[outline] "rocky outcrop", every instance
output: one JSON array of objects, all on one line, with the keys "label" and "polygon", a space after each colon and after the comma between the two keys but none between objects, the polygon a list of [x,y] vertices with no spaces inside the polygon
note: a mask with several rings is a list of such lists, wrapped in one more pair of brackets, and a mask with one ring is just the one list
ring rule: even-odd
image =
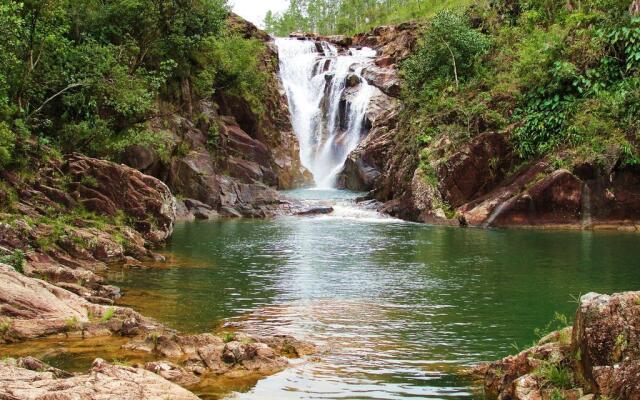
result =
[{"label": "rocky outcrop", "polygon": [[521,400],[554,398],[581,399],[584,394],[589,398],[640,399],[640,292],[626,292],[610,296],[591,293],[581,297],[574,326],[551,334],[540,340],[537,346],[499,361],[477,367],[474,372],[482,378],[485,390],[490,398]]},{"label": "rocky outcrop", "polygon": [[421,29],[421,25],[411,22],[401,24],[378,27],[367,33],[357,35],[353,38],[352,45],[370,47],[378,50],[378,55],[376,59],[375,64],[380,67],[394,67],[400,62],[410,56],[415,49]]},{"label": "rocky outcrop", "polygon": [[229,334],[225,335],[224,339],[212,334],[182,335],[172,333],[162,334],[152,333],[145,338],[133,341],[124,347],[129,350],[152,353],[159,357],[172,360],[178,363],[167,365],[147,364],[147,369],[165,371],[170,380],[182,380],[186,379],[199,381],[203,374],[237,377],[255,374],[262,375],[268,375],[281,371],[289,365],[288,357],[299,357],[314,353],[315,347],[299,341],[289,336],[279,336],[267,337],[251,336],[240,333]]},{"label": "rocky outcrop", "polygon": [[390,158],[401,105],[397,99],[390,97],[378,88],[372,97],[365,113],[366,125],[369,129],[367,134],[357,147],[347,158],[344,168],[339,178],[339,186],[348,189],[358,191],[369,191],[380,186],[388,167],[387,163]]},{"label": "rocky outcrop", "polygon": [[28,177],[9,171],[2,172],[2,190],[6,200],[0,206],[4,211],[0,225],[0,252],[4,255],[20,252],[25,256],[22,268],[27,276],[43,278],[58,284],[64,284],[86,299],[104,304],[111,303],[120,296],[119,289],[105,284],[98,272],[106,269],[108,263],[135,259],[141,261],[163,259],[147,248],[165,240],[172,233],[176,212],[176,202],[166,185],[157,179],[125,166],[74,154],[59,160],[53,159],[43,160],[34,155]]},{"label": "rocky outcrop", "polygon": [[26,363],[22,360],[8,360],[0,362],[0,397],[4,399],[39,400],[51,399],[62,400],[99,400],[103,399],[142,400],[158,399],[195,400],[199,398],[186,390],[154,373],[138,368],[112,365],[101,359],[96,359],[89,373],[85,375],[69,376],[61,376],[60,372],[47,366],[31,362]]},{"label": "rocky outcrop", "polygon": [[610,296],[591,293],[582,297],[576,317],[572,338],[573,352],[581,356],[576,360],[577,370],[595,392],[613,398],[640,399],[640,292],[627,292]]},{"label": "rocky outcrop", "polygon": [[404,202],[396,193],[402,191],[399,182],[404,180],[405,170],[394,161],[395,155],[399,153],[397,140],[399,117],[402,106],[400,99],[401,83],[398,73],[397,64],[409,56],[416,45],[419,32],[418,25],[409,23],[395,26],[379,27],[368,33],[355,36],[352,41],[352,46],[373,48],[378,52],[373,65],[364,69],[362,75],[366,81],[378,90],[372,97],[366,116],[367,135],[355,150],[349,155],[339,179],[339,186],[356,191],[375,191],[377,200],[387,201],[396,198],[394,205],[389,204],[387,208],[389,210]]},{"label": "rocky outcrop", "polygon": [[127,336],[157,329],[160,325],[129,309],[95,304],[71,291],[87,290],[79,286],[67,286],[69,290],[38,279],[34,279],[23,275],[10,266],[0,263],[0,285],[3,289],[0,293],[0,342],[16,342],[58,334],[67,334],[76,333],[85,336],[107,336],[114,333]]},{"label": "rocky outcrop", "polygon": [[[369,196],[386,204],[379,210],[401,218],[422,222],[468,226],[501,227],[524,226],[584,229],[609,229],[640,230],[640,167],[618,163],[609,169],[589,163],[562,168],[554,167],[553,159],[562,159],[563,153],[525,163],[520,159],[511,142],[510,133],[514,126],[507,127],[504,132],[492,132],[488,126],[478,126],[476,135],[470,131],[464,139],[425,132],[424,143],[416,144],[417,138],[403,132],[413,123],[410,115],[404,115],[401,91],[402,84],[396,65],[414,52],[421,26],[414,24],[402,24],[377,28],[368,33],[357,35],[349,41],[349,46],[367,46],[378,50],[375,65],[363,69],[362,77],[377,89],[367,112],[367,134],[357,148],[349,155],[339,179],[339,187],[369,192]],[[302,34],[301,39],[319,39]]]},{"label": "rocky outcrop", "polygon": [[173,224],[176,218],[175,199],[167,186],[159,180],[128,167],[103,160],[94,159],[77,154],[69,156],[61,169],[72,181],[68,188],[70,197],[89,210],[102,215],[115,216],[121,211],[131,219],[136,230],[143,234],[147,240],[158,243],[167,239],[173,233]]}]

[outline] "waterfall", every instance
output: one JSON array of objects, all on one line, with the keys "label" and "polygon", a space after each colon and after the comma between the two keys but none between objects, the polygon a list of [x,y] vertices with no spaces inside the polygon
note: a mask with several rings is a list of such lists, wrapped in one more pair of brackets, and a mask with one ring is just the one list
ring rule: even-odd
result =
[{"label": "waterfall", "polygon": [[300,144],[301,163],[313,174],[317,188],[333,188],[348,156],[359,144],[365,132],[365,114],[374,90],[362,76],[363,69],[371,63],[376,54],[375,50],[367,49],[351,49],[342,53],[334,46],[326,42],[291,39],[276,39],[280,62],[280,75],[288,100],[293,127]]}]

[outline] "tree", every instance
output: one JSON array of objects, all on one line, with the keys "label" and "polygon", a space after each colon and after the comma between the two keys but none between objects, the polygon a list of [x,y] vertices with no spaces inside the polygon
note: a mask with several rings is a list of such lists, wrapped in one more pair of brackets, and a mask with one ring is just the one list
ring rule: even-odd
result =
[{"label": "tree", "polygon": [[435,16],[426,30],[421,46],[415,54],[405,62],[404,74],[409,86],[415,89],[420,89],[428,80],[453,78],[457,89],[461,80],[469,76],[473,71],[476,61],[480,55],[484,54],[488,47],[489,41],[485,35],[471,28],[465,17],[450,11],[442,11]]}]

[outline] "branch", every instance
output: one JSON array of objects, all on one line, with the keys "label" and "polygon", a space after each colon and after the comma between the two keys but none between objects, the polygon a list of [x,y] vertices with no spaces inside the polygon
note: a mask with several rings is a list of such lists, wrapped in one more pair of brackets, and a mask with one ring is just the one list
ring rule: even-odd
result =
[{"label": "branch", "polygon": [[65,92],[74,88],[82,86],[86,86],[86,83],[75,83],[69,85],[44,101],[38,108],[28,115],[30,116],[26,117],[29,118],[35,114],[39,113],[48,103]]},{"label": "branch", "polygon": [[457,70],[457,66],[455,56],[452,50],[447,42],[441,37],[440,38],[447,48],[451,56],[453,63],[454,74],[456,85],[456,90],[459,90],[459,82]]}]

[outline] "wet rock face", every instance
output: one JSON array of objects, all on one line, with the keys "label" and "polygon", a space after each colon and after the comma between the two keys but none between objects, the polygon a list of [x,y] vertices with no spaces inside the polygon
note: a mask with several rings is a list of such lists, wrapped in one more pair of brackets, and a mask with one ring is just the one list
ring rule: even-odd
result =
[{"label": "wet rock face", "polygon": [[[552,391],[558,391],[566,398],[579,399],[588,394],[590,399],[600,398],[640,400],[640,292],[626,292],[609,296],[592,293],[582,296],[577,312],[574,326],[551,334],[541,340],[538,345],[515,356],[511,356],[496,362],[479,366],[474,371],[483,381],[486,393],[492,398],[522,400],[551,398]],[[540,366],[550,366],[565,369],[571,378],[573,389],[554,387],[540,371]]]},{"label": "wet rock face", "polygon": [[356,46],[371,47],[377,51],[377,57],[373,65],[364,69],[362,74],[364,79],[376,89],[366,113],[365,125],[368,129],[368,133],[357,148],[349,155],[338,181],[339,187],[360,191],[376,191],[378,200],[388,200],[394,197],[395,191],[400,192],[404,183],[399,177],[404,171],[398,173],[399,168],[392,160],[398,144],[396,140],[398,117],[402,105],[400,101],[401,82],[398,75],[397,64],[409,56],[416,43],[419,30],[415,24],[402,24],[397,26],[379,27],[369,33],[355,36],[352,45]]},{"label": "wet rock face", "polygon": [[505,170],[509,168],[513,162],[514,157],[508,141],[502,133],[488,133],[479,136],[447,159],[437,167],[437,175],[443,198],[451,207],[456,208],[483,195],[496,187],[498,183],[504,178]]},{"label": "wet rock face", "polygon": [[112,365],[101,359],[96,359],[89,373],[85,375],[66,377],[58,376],[55,371],[35,369],[30,368],[24,362],[12,360],[5,362],[0,362],[0,397],[10,399],[34,400],[38,399],[77,400],[125,399],[132,400],[162,399],[191,400],[198,400],[197,396],[154,373],[142,369]]}]

